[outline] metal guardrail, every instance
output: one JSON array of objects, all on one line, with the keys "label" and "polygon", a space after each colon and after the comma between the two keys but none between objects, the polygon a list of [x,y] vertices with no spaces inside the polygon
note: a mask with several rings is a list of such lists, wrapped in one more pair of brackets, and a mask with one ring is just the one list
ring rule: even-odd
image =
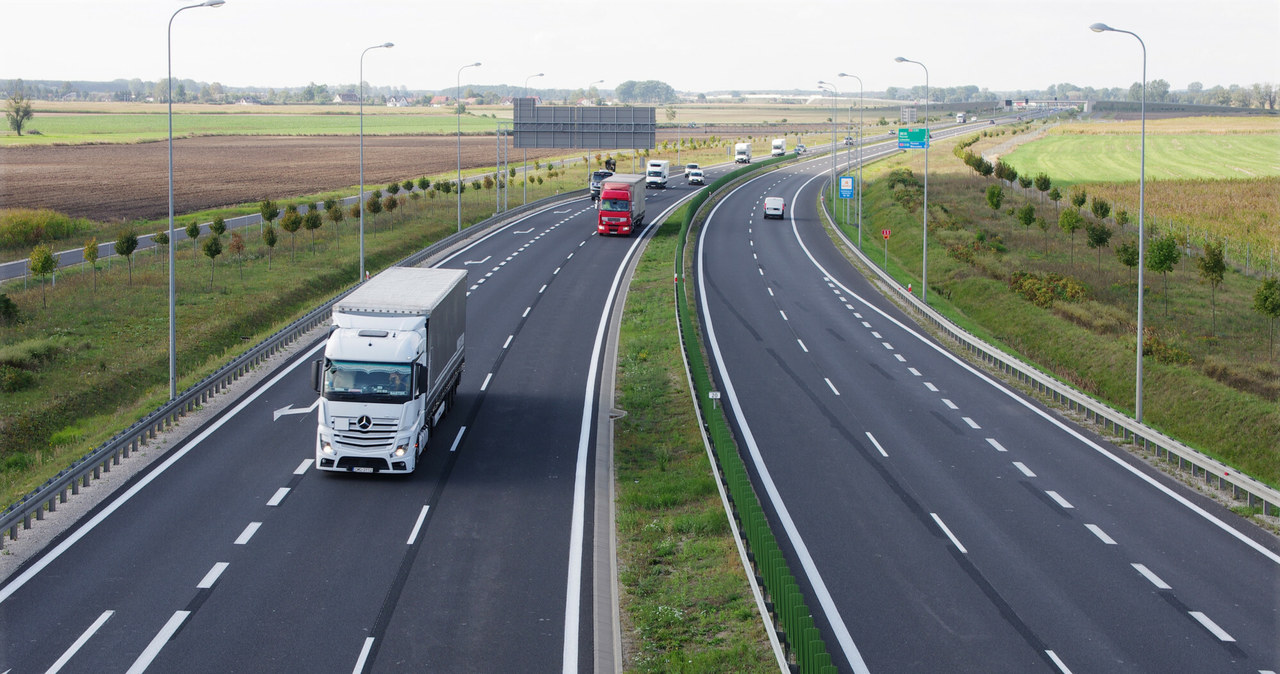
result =
[{"label": "metal guardrail", "polygon": [[[354,284],[319,307],[264,340],[181,393],[173,400],[153,411],[117,435],[75,461],[41,486],[0,512],[0,550],[6,536],[11,540],[17,540],[19,529],[31,530],[33,521],[43,520],[46,512],[55,512],[59,503],[67,503],[69,495],[74,495],[146,445],[161,432],[257,367],[264,361],[301,338],[310,330],[329,320],[332,306],[355,288]],[[399,261],[394,266],[414,266],[469,239],[481,236],[511,219],[557,203],[586,196],[588,191],[584,189],[549,197],[505,211],[451,235]]]},{"label": "metal guardrail", "polygon": [[1174,465],[1222,493],[1229,493],[1234,500],[1244,502],[1249,508],[1260,508],[1263,515],[1280,516],[1280,491],[1143,424],[1099,401],[1045,374],[1034,367],[992,346],[963,330],[901,287],[897,281],[863,254],[833,221],[825,205],[820,210],[847,247],[896,292],[901,300],[929,325],[986,364],[1072,412],[1082,414],[1086,420],[1108,432],[1151,452],[1156,458]]}]

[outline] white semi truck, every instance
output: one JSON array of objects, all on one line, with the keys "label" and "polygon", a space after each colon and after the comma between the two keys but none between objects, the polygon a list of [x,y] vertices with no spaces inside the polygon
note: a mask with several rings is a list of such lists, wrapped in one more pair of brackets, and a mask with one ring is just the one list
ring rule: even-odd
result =
[{"label": "white semi truck", "polygon": [[319,395],[316,452],[316,467],[322,470],[364,473],[411,473],[431,438],[432,430],[453,404],[465,361],[466,272],[462,270],[395,267],[376,275],[333,306],[333,324],[322,359],[313,362],[312,382]]}]

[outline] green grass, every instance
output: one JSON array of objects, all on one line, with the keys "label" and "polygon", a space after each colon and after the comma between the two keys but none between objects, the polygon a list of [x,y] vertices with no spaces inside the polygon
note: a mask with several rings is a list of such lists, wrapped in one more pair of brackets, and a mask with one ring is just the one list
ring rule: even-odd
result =
[{"label": "green grass", "polygon": [[[1146,139],[1146,177],[1148,181],[1210,179],[1241,179],[1280,175],[1280,135],[1149,135]],[[1000,158],[1026,176],[1044,172],[1053,177],[1057,185],[1069,185],[1085,182],[1105,182],[1136,181],[1140,167],[1140,135],[1052,135],[1021,146]]]},{"label": "green grass", "polygon": [[[934,150],[930,183],[930,303],[969,330],[1118,409],[1131,413],[1134,407],[1135,291],[1133,272],[1119,264],[1113,250],[1119,243],[1136,239],[1132,232],[1117,232],[1100,257],[1085,245],[1083,231],[1076,234],[1073,254],[1070,238],[1056,227],[1058,208],[1032,194],[1037,213],[1053,224],[1046,235],[1037,228],[1023,229],[1009,211],[1027,200],[1006,188],[1006,201],[998,213],[987,206],[984,193],[993,180],[980,178],[944,148]],[[1212,299],[1210,286],[1200,283],[1194,260],[1183,258],[1167,280],[1148,271],[1146,325],[1162,356],[1148,355],[1144,362],[1144,422],[1271,485],[1280,484],[1280,367],[1268,351],[1268,321],[1252,310],[1252,296],[1261,280],[1232,269]],[[893,168],[908,167],[919,177],[924,157],[915,153],[891,159],[865,171],[868,185],[864,201],[864,250],[875,263],[881,259],[880,228],[893,229],[889,245],[890,269],[901,284],[921,282],[921,216],[918,197],[907,200],[908,208],[893,198],[882,177]],[[1058,301],[1042,309],[1009,290],[1008,280],[1014,271],[1062,274],[1085,285],[1089,298],[1081,302]],[[982,246],[960,258],[953,251],[973,248],[980,232],[987,243],[998,239],[1005,251]],[[855,226],[845,228],[851,238],[857,234]]]}]

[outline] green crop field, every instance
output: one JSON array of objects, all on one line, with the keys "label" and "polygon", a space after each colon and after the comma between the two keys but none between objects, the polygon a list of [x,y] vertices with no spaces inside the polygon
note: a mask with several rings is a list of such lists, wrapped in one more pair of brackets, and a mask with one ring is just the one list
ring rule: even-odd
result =
[{"label": "green crop field", "polygon": [[[1280,176],[1280,134],[1216,135],[1166,135],[1148,133],[1146,140],[1146,176],[1148,180],[1233,179]],[[1127,135],[1053,135],[1022,145],[1000,159],[1013,166],[1023,175],[1033,175],[1042,172],[1052,175],[1056,184],[1067,185],[1085,182],[1115,182],[1136,180],[1139,173],[1141,137],[1137,134]]]}]

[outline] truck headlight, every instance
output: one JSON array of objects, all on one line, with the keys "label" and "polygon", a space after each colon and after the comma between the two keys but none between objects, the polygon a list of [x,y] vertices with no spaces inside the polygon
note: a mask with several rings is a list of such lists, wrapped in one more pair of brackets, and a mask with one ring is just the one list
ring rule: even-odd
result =
[{"label": "truck headlight", "polygon": [[395,450],[393,453],[395,457],[403,457],[407,453],[408,443],[409,443],[408,439],[401,439],[397,441],[397,445]]},{"label": "truck headlight", "polygon": [[324,454],[331,455],[335,453],[332,446],[331,442],[327,440],[321,442],[321,450]]}]

